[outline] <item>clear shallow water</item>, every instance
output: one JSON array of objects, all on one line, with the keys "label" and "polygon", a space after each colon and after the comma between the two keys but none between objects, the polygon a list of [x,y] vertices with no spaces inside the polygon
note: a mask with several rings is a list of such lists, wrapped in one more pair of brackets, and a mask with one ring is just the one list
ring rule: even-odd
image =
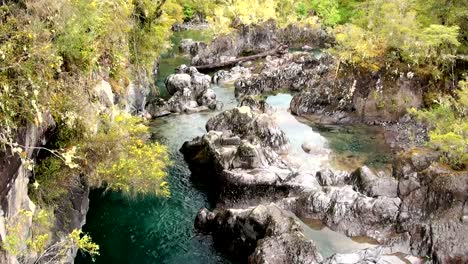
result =
[{"label": "clear shallow water", "polygon": [[[90,207],[87,217],[87,223],[83,229],[92,236],[94,241],[100,245],[100,254],[94,263],[111,263],[115,264],[126,263],[231,263],[216,250],[209,236],[198,235],[193,228],[193,221],[198,210],[202,207],[212,208],[203,186],[195,184],[190,180],[190,172],[178,150],[184,142],[204,133],[206,121],[219,112],[203,112],[189,115],[175,115],[157,119],[151,123],[152,139],[166,144],[169,148],[174,165],[169,170],[169,182],[172,194],[170,198],[146,197],[134,200],[128,198],[118,193],[103,193],[97,189],[90,194]],[[267,102],[277,108],[275,115],[279,125],[290,139],[292,151],[298,156],[307,168],[315,168],[344,155],[366,156],[376,156],[375,150],[371,148],[374,138],[368,136],[362,129],[349,134],[346,130],[324,128],[320,129],[312,128],[306,121],[295,118],[288,111],[291,96],[286,93],[268,97]],[[343,250],[358,246],[345,236],[326,229],[317,230],[306,228],[305,235],[315,241],[321,252],[326,256],[333,252],[348,252]],[[182,63],[188,63],[189,59],[174,52],[161,59],[160,81]],[[225,104],[225,110],[237,106],[232,84],[214,87],[217,97]],[[304,142],[308,142],[317,150],[324,151],[317,155],[304,153],[301,146]],[[76,263],[92,263],[91,259],[78,255]],[[198,41],[201,37],[193,32],[185,33]],[[363,146],[360,137],[369,139],[369,144]],[[177,42],[183,37],[175,36]],[[358,161],[365,163],[367,158]],[[337,150],[331,154],[330,149]],[[176,44],[174,50],[178,49]]]},{"label": "clear shallow water", "polygon": [[302,219],[303,223],[303,234],[308,238],[312,239],[317,247],[317,248],[324,258],[327,258],[331,256],[336,253],[351,253],[368,248],[375,247],[379,244],[375,241],[364,237],[360,237],[350,238],[343,234],[333,231],[327,227],[323,225],[320,221],[311,219]]},{"label": "clear shallow water", "polygon": [[[330,152],[327,139],[307,125],[298,121],[288,110],[292,96],[289,94],[280,93],[278,94],[269,96],[266,100],[267,103],[275,108],[274,116],[278,125],[285,133],[289,139],[293,155],[292,156],[297,158],[296,163],[301,164],[301,168],[311,170],[316,170],[328,163],[330,156]],[[313,147],[313,151],[309,154],[304,151],[302,147],[303,144],[308,144],[310,148]]]},{"label": "clear shallow water", "polygon": [[[283,93],[279,93],[267,97],[266,102],[276,109],[274,116],[279,126],[286,134],[290,142],[292,153],[298,158],[302,168],[310,170],[316,170],[325,167],[333,167],[340,170],[351,171],[361,166],[366,165],[375,169],[386,169],[391,159],[390,150],[386,143],[381,129],[363,126],[317,126],[313,123],[303,118],[293,116],[289,111],[289,107],[292,95]],[[309,149],[311,149],[310,153],[306,153],[303,148],[303,144]]]}]

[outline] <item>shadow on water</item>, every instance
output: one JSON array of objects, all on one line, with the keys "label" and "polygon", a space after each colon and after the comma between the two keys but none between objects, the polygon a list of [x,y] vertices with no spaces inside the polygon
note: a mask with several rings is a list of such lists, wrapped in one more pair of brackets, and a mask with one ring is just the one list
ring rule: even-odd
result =
[{"label": "shadow on water", "polygon": [[[172,195],[168,198],[153,197],[149,196],[136,199],[131,199],[119,193],[112,192],[104,193],[100,190],[92,191],[90,197],[90,207],[87,217],[87,223],[82,229],[91,235],[94,241],[100,245],[100,255],[93,261],[88,257],[77,254],[76,263],[110,263],[114,264],[127,263],[232,263],[214,248],[211,237],[197,234],[194,229],[193,224],[196,213],[202,207],[211,207],[203,185],[193,183],[190,179],[190,172],[179,151],[184,141],[189,140],[204,133],[205,122],[216,112],[207,112],[190,115],[177,115],[158,119],[151,123],[152,140],[156,140],[167,145],[169,149],[173,163],[168,172],[168,180]],[[198,32],[184,32],[175,36],[173,40],[175,44],[173,50],[161,59],[160,77],[158,83],[162,82],[178,66],[183,63],[189,63],[189,59],[177,53],[180,39],[189,37],[195,40],[202,40],[206,37]],[[213,87],[215,91],[228,108],[236,104],[232,88]]]},{"label": "shadow on water", "polygon": [[[197,211],[203,207],[213,208],[207,193],[205,185],[191,181],[191,174],[179,151],[183,143],[205,133],[205,125],[208,119],[220,112],[203,112],[189,115],[173,115],[154,120],[151,124],[152,139],[166,144],[171,154],[173,164],[168,172],[168,180],[172,194],[169,198],[147,197],[132,199],[115,192],[104,193],[100,190],[93,190],[90,196],[90,207],[87,217],[87,222],[83,230],[91,235],[94,241],[100,245],[100,254],[93,263],[109,263],[115,264],[126,263],[208,263],[232,263],[214,247],[211,237],[197,234],[194,229],[193,222]],[[351,134],[339,129],[315,129],[307,123],[297,119],[288,112],[289,103],[291,99],[290,95],[268,98],[270,103],[279,108],[277,116],[280,126],[291,140],[293,151],[312,161],[311,155],[305,155],[301,147],[305,139],[323,150],[332,150],[338,153],[350,153],[357,156],[365,155],[374,156],[370,147],[373,141],[371,137],[368,146],[360,148],[361,141],[357,141],[356,146],[352,144],[361,131]],[[190,62],[188,58],[176,53],[181,39],[189,37],[195,40],[204,40],[205,36],[196,32],[185,32],[174,37],[174,49],[162,58],[158,83],[162,88],[161,82],[181,64]],[[224,103],[224,109],[231,109],[237,105],[232,84],[213,87],[219,100]],[[76,260],[77,264],[92,263],[92,260],[79,254]],[[311,238],[322,240],[329,234],[322,233]],[[324,252],[330,252],[340,246],[330,247],[324,246]],[[369,136],[364,134],[360,137],[365,138]],[[342,241],[341,237],[337,240]]]}]

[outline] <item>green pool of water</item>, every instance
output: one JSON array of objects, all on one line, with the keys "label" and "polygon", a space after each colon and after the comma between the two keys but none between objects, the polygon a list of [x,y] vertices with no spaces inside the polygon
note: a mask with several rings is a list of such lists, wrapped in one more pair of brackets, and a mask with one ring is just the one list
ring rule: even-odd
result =
[{"label": "green pool of water", "polygon": [[[231,263],[223,255],[216,250],[210,237],[195,233],[193,222],[197,211],[202,207],[212,208],[209,198],[204,190],[204,186],[193,183],[190,179],[190,172],[179,151],[183,142],[204,134],[206,121],[219,112],[204,112],[187,115],[175,115],[157,119],[151,123],[152,139],[166,144],[169,148],[174,165],[169,169],[169,182],[172,195],[168,198],[148,197],[131,199],[115,192],[103,193],[99,190],[92,191],[90,198],[90,207],[87,217],[87,222],[83,230],[91,235],[100,246],[100,255],[96,258],[94,264],[147,263]],[[295,118],[287,111],[292,96],[285,94],[268,97],[268,102],[277,108],[276,116],[279,125],[290,139],[292,150],[312,167],[317,166],[314,160],[319,156],[325,163],[331,160],[332,155],[350,155],[372,157],[378,149],[371,148],[374,139],[370,136],[368,144],[355,138],[368,138],[364,131],[358,130],[353,133],[339,129],[316,129],[306,122]],[[336,245],[343,245],[343,237],[330,235],[326,232],[315,232],[309,230],[308,234],[316,241],[321,251],[326,255],[336,251]],[[188,62],[188,58],[177,53],[175,46],[172,52],[162,58],[160,81],[173,72],[175,67]],[[232,84],[213,87],[218,97],[225,105],[225,109],[229,109],[237,105]],[[327,150],[334,154],[320,155],[315,158],[303,152],[300,145],[305,141],[311,142],[319,149]],[[189,37],[198,40],[203,37],[194,32],[184,32],[183,35],[176,35],[174,40],[176,44],[183,38]],[[76,261],[77,264],[93,263],[90,258],[78,254]]]}]

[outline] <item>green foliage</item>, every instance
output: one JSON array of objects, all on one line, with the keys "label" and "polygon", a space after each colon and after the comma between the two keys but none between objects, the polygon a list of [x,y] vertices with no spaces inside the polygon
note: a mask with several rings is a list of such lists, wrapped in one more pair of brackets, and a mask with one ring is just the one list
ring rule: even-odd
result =
[{"label": "green foliage", "polygon": [[97,174],[90,180],[96,185],[104,184],[108,190],[120,191],[133,197],[142,194],[150,194],[162,196],[167,196],[170,194],[166,180],[166,169],[170,162],[166,147],[157,143],[145,144],[144,139],[149,129],[141,123],[141,119],[122,113],[104,123],[101,130],[95,137],[88,139],[89,146],[101,152],[104,157],[98,157]]},{"label": "green foliage", "polygon": [[[20,257],[25,256],[31,253],[40,253],[44,251],[51,239],[51,230],[54,219],[52,210],[40,209],[34,213],[30,211],[20,210],[17,215],[9,219],[9,220],[6,224],[6,228],[7,234],[3,242],[2,248],[13,256]],[[28,226],[29,221],[31,221],[31,227],[30,231],[25,229],[25,226]]]},{"label": "green foliage", "polygon": [[130,33],[129,39],[130,51],[131,54],[130,61],[135,67],[137,72],[149,72],[156,58],[164,51],[170,48],[169,40],[172,34],[171,27],[174,23],[183,21],[183,12],[182,7],[175,2],[170,0],[166,1],[162,0],[157,1],[143,0],[133,0],[134,10],[133,16],[134,26]]},{"label": "green foliage", "polygon": [[420,73],[432,76],[436,79],[441,79],[454,62],[454,55],[460,43],[458,40],[459,26],[447,26],[438,24],[422,25],[419,21],[415,1],[395,0],[388,1],[380,0],[371,0],[366,2],[362,9],[363,13],[353,19],[353,24],[346,24],[335,29],[338,45],[333,51],[343,61],[362,66],[374,70],[378,70],[389,65],[402,63],[411,65]]},{"label": "green foliage", "polygon": [[34,184],[29,187],[29,197],[37,204],[50,206],[55,205],[57,200],[64,196],[68,193],[68,189],[70,185],[69,179],[71,179],[70,174],[74,173],[64,164],[62,160],[54,156],[47,158],[36,165],[34,169]]},{"label": "green foliage", "polygon": [[342,19],[339,8],[339,4],[337,0],[311,0],[311,8],[316,11],[318,15],[322,18],[322,22],[324,25],[331,26],[338,24]]},{"label": "green foliage", "polygon": [[458,100],[450,96],[445,96],[435,102],[435,106],[428,110],[415,111],[413,108],[412,113],[429,124],[431,129],[429,134],[430,138],[428,145],[433,148],[440,151],[444,154],[442,161],[450,165],[455,169],[466,169],[468,164],[468,82],[462,81],[459,83],[460,89],[457,93]]},{"label": "green foliage", "polygon": [[189,21],[193,19],[195,15],[195,11],[194,11],[192,6],[188,4],[184,4],[183,7],[184,21]]},{"label": "green foliage", "polygon": [[[67,236],[51,245],[52,235],[52,228],[55,221],[53,211],[48,209],[41,209],[34,212],[25,210],[20,210],[17,215],[9,219],[6,225],[6,236],[3,240],[2,249],[12,256],[16,257],[21,261],[26,257],[37,256],[33,263],[42,263],[41,261],[45,259],[50,263],[54,263],[59,262],[60,258],[67,256],[67,251],[73,248],[77,248],[83,252],[91,255],[92,257],[99,254],[99,246],[92,242],[91,238],[87,235],[83,234],[81,230],[74,230]],[[29,226],[31,222],[31,228],[27,229]]]},{"label": "green foliage", "polygon": [[75,229],[69,234],[68,239],[70,246],[74,245],[80,250],[85,253],[87,253],[93,257],[97,255],[99,255],[99,245],[93,242],[92,241],[91,237],[89,235],[85,234],[80,230]]},{"label": "green foliage", "polygon": [[260,24],[270,20],[275,20],[279,27],[284,27],[293,24],[299,24],[317,26],[315,18],[307,15],[310,10],[307,3],[303,1],[283,0],[240,0],[236,1],[221,1],[217,2],[213,9],[207,13],[207,19],[210,23],[213,31],[217,34],[227,33],[237,26],[240,25]]}]

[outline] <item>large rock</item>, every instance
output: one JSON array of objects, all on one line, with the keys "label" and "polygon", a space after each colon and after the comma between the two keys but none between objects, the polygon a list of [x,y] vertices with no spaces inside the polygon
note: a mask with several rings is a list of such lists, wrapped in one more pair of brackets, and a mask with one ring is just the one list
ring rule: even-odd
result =
[{"label": "large rock", "polygon": [[188,89],[192,88],[191,87],[191,77],[190,75],[185,73],[180,73],[182,74],[173,74],[167,77],[165,81],[166,88],[169,94],[173,95],[177,92],[182,91],[187,88]]},{"label": "large rock", "polygon": [[355,171],[351,176],[351,184],[353,184],[356,190],[370,197],[386,196],[389,197],[398,197],[398,181],[394,178],[390,176],[387,176],[383,173],[376,174],[368,167],[364,166]]},{"label": "large rock", "polygon": [[402,72],[390,72],[383,70],[375,73],[365,69],[343,66],[339,67],[337,63],[332,62],[327,65],[327,69],[320,75],[310,76],[314,80],[307,83],[302,91],[294,96],[291,102],[291,112],[299,116],[318,115],[331,123],[343,123],[362,122],[370,124],[382,124],[388,122],[396,122],[407,113],[407,109],[421,107],[423,95],[423,88],[426,84],[426,79],[417,77],[409,68]]},{"label": "large rock", "polygon": [[199,50],[206,48],[207,45],[203,42],[199,41],[195,41],[191,39],[182,39],[180,45],[180,51],[189,55],[194,56],[199,52]]},{"label": "large rock", "polygon": [[191,113],[209,110],[222,109],[222,103],[217,100],[215,92],[210,88],[211,84],[211,77],[207,75],[199,73],[194,67],[188,67],[185,65],[181,65],[174,74],[168,76],[165,81],[167,91],[171,96],[168,101],[154,100],[146,106],[146,108],[153,118],[164,116],[170,113]]},{"label": "large rock", "polygon": [[259,196],[283,196],[291,192],[317,189],[319,185],[314,174],[298,170],[296,165],[289,161],[289,143],[284,134],[277,126],[274,120],[269,116],[244,106],[222,112],[208,121],[206,127],[208,133],[191,141],[185,142],[181,149],[194,177],[212,186],[215,192],[223,198],[232,198],[237,199]]},{"label": "large rock", "polygon": [[287,151],[289,147],[288,140],[285,135],[276,124],[273,118],[267,114],[259,113],[246,106],[242,106],[231,110],[225,111],[209,120],[206,125],[206,130],[209,131],[213,130],[218,131],[230,131],[234,134],[246,139],[251,138],[253,142],[258,139],[263,146],[269,147],[277,151]]},{"label": "large rock", "polygon": [[468,236],[468,226],[465,220],[467,215],[466,204],[468,197],[468,171],[454,171],[447,167],[438,164],[439,154],[423,149],[416,149],[397,158],[394,167],[395,176],[399,179],[398,189],[402,202],[398,219],[400,230],[411,233],[411,244],[414,254],[431,256],[437,263],[463,263],[468,261],[468,248],[461,245],[466,245]]},{"label": "large rock", "polygon": [[334,230],[344,233],[349,236],[365,236],[370,237],[382,242],[385,242],[391,234],[395,232],[397,219],[401,202],[399,198],[391,198],[383,196],[376,198],[369,197],[354,191],[352,186],[346,185],[338,187],[328,187],[305,194],[297,200],[297,204],[293,206],[293,210],[300,215],[304,217],[323,220],[321,221]]},{"label": "large rock", "polygon": [[214,240],[217,246],[241,262],[253,263],[257,264],[264,263],[320,263],[322,259],[313,242],[306,239],[302,233],[302,228],[292,214],[282,210],[273,204],[268,205],[260,205],[256,207],[247,209],[223,209],[212,213],[205,209],[200,210],[195,221],[196,228],[201,231],[212,234]]},{"label": "large rock", "polygon": [[310,53],[289,53],[279,57],[267,57],[260,73],[244,77],[235,82],[235,93],[236,97],[241,97],[245,95],[255,95],[278,90],[281,89],[288,89],[294,91],[299,91],[311,86],[319,77],[325,66],[326,58],[319,59],[314,55]]},{"label": "large rock", "polygon": [[324,30],[320,28],[292,26],[281,29],[277,27],[274,21],[269,21],[261,25],[251,25],[247,26],[243,25],[239,26],[238,30],[229,35],[225,35],[215,38],[205,49],[199,49],[197,54],[192,58],[192,65],[201,65],[217,63],[232,59],[237,57],[249,55],[258,53],[273,49],[277,47],[279,43],[283,43],[292,48],[299,48],[306,44],[315,47],[324,47],[328,37]]},{"label": "large rock", "polygon": [[249,68],[247,68],[240,66],[236,66],[228,70],[222,70],[218,71],[214,74],[212,78],[212,82],[216,84],[221,83],[233,82],[234,81],[242,77],[245,77],[250,76],[251,72]]},{"label": "large rock", "polygon": [[349,253],[335,254],[323,262],[323,264],[356,264],[367,263],[390,264],[419,264],[423,263],[422,258],[416,257],[409,254],[400,252],[390,247],[382,247],[378,247],[365,249],[357,252]]},{"label": "large rock", "polygon": [[[27,166],[22,162],[21,157],[16,153],[12,153],[12,146],[5,146],[0,151],[0,242],[3,243],[7,235],[7,224],[15,225],[17,221],[21,218],[22,224],[14,235],[18,241],[17,248],[23,248],[27,247],[26,241],[29,237],[32,226],[32,218],[37,206],[33,203],[28,195],[28,186],[31,173]],[[31,123],[19,130],[14,140],[20,145],[24,147],[24,154],[27,159],[34,160],[38,154],[37,147],[40,147],[47,143],[53,131],[57,126],[52,116],[49,112],[41,113],[42,117],[42,121],[38,126]],[[0,250],[0,263],[11,264],[19,263],[17,258],[8,254],[5,250]],[[31,262],[36,256],[26,255],[24,261]],[[20,215],[22,211],[31,212],[31,214]]]}]

